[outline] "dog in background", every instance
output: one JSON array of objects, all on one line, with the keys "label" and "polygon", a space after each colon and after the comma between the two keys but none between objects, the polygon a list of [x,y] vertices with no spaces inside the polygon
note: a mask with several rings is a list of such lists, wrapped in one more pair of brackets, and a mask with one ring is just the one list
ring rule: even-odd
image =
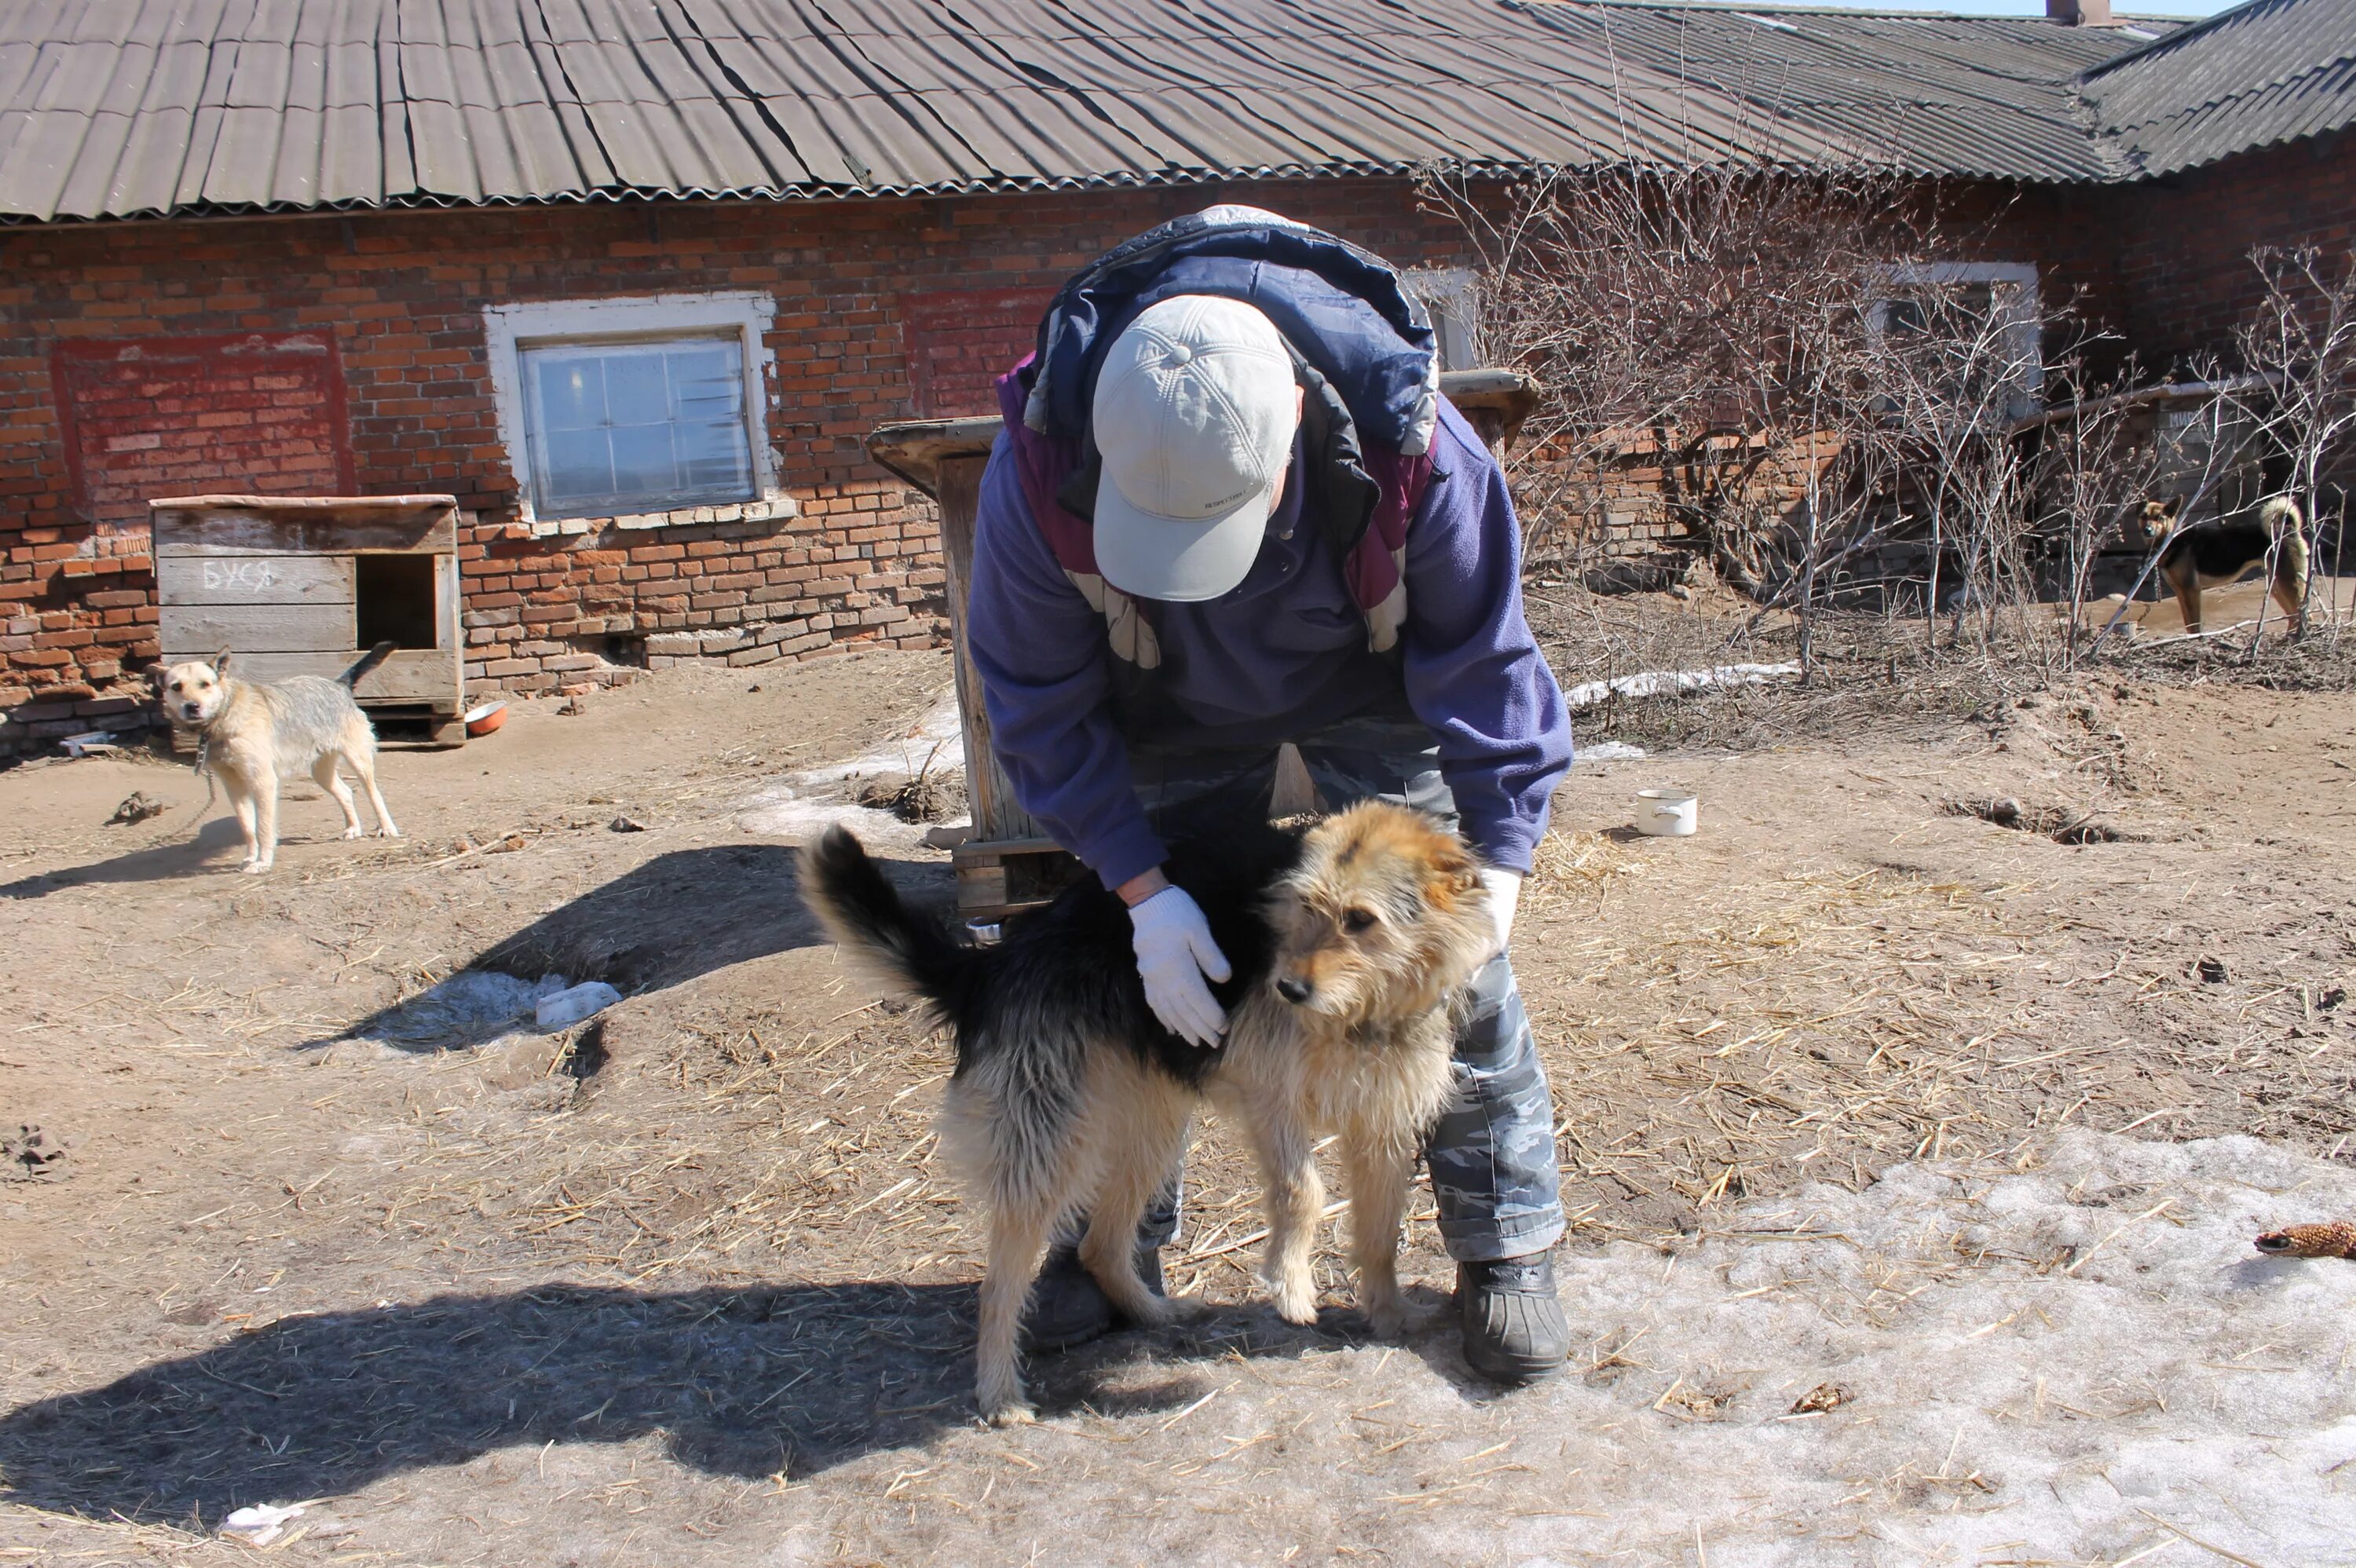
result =
[{"label": "dog in background", "polygon": [[1454,1010],[1496,942],[1476,859],[1460,838],[1411,810],[1368,802],[1300,831],[1256,823],[1173,850],[1167,872],[1204,910],[1234,977],[1215,989],[1230,1019],[1224,1045],[1203,1051],[1163,1029],[1145,1000],[1120,901],[1088,880],[1043,911],[1012,918],[996,946],[960,947],[938,922],[912,913],[849,831],[830,827],[805,853],[802,895],[845,955],[884,985],[919,997],[955,1034],[956,1061],[940,1121],[946,1148],[989,1211],[988,1263],[980,1294],[978,1403],[993,1425],[1033,1420],[1016,1358],[1020,1318],[1045,1248],[1067,1219],[1089,1216],[1079,1255],[1118,1310],[1142,1325],[1167,1322],[1180,1308],[1145,1285],[1133,1253],[1141,1214],[1185,1149],[1194,1111],[1206,1101],[1247,1129],[1263,1180],[1269,1237],[1263,1275],[1280,1317],[1298,1325],[1316,1319],[1312,1250],[1324,1197],[1312,1151],[1319,1136],[1332,1134],[1349,1184],[1357,1299],[1377,1334],[1396,1333],[1406,1322],[1394,1262],[1417,1157],[1451,1090]]},{"label": "dog in background", "polygon": [[2300,510],[2288,496],[2274,496],[2234,517],[2218,518],[2178,529],[2184,497],[2145,503],[2141,517],[2147,535],[2161,546],[2158,570],[2176,597],[2187,632],[2202,631],[2202,591],[2235,582],[2254,568],[2272,560],[2269,592],[2298,633],[2304,633],[2308,554]]},{"label": "dog in background", "polygon": [[394,649],[391,642],[380,643],[338,678],[300,676],[270,685],[239,679],[230,673],[232,653],[225,647],[209,661],[179,662],[154,677],[164,713],[176,727],[197,731],[201,741],[198,766],[226,790],[243,834],[247,853],[241,869],[252,875],[268,871],[274,862],[280,780],[306,771],[334,799],[345,815],[347,840],[364,834],[352,792],[337,773],[340,761],[365,786],[381,837],[401,836],[376,783],[374,731],[354,699],[352,688]]}]

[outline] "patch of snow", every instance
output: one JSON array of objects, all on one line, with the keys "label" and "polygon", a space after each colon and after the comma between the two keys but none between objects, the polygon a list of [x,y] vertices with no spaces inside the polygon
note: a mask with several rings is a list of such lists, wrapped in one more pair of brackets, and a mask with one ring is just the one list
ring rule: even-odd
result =
[{"label": "patch of snow", "polygon": [[1606,740],[1598,741],[1576,743],[1574,749],[1574,765],[1628,760],[1643,760],[1649,754],[1644,748],[1628,743]]},{"label": "patch of snow", "polygon": [[367,1038],[409,1046],[470,1042],[497,1037],[519,1021],[532,1017],[541,999],[564,990],[569,983],[562,976],[547,975],[535,981],[497,971],[466,969],[455,973],[391,1011],[366,1031]]},{"label": "patch of snow", "polygon": [[924,771],[941,773],[960,770],[964,764],[959,709],[953,695],[926,712],[906,735],[850,761],[804,770],[788,775],[787,782],[807,789],[830,784],[841,784],[882,773],[902,773],[912,777]]},{"label": "patch of snow", "polygon": [[777,784],[744,802],[735,821],[744,833],[800,844],[828,827],[840,825],[851,829],[867,847],[907,849],[921,846],[923,827],[904,822],[891,813],[865,807],[838,797],[804,798],[792,784]]},{"label": "patch of snow", "polygon": [[855,781],[887,773],[946,773],[963,769],[964,758],[958,708],[953,695],[926,712],[905,736],[853,759],[792,773],[742,804],[736,822],[744,832],[800,843],[829,826],[844,825],[872,848],[907,850],[921,847],[926,826],[905,823],[891,813],[861,806],[851,798]]},{"label": "patch of snow", "polygon": [[535,1020],[539,1028],[549,1032],[562,1029],[584,1020],[622,1001],[621,992],[607,983],[592,980],[540,997],[536,1005]]},{"label": "patch of snow", "polygon": [[[376,1017],[351,1037],[409,1051],[451,1049],[485,1044],[506,1036],[564,1029],[622,999],[619,992],[603,982],[592,981],[577,986],[562,976],[550,974],[534,980],[494,970],[466,969],[455,973],[422,993]],[[551,1004],[573,998],[565,1009],[551,1012]]]},{"label": "patch of snow", "polygon": [[[1583,1343],[1569,1373],[1513,1398],[1524,1448],[1547,1456],[1523,1505],[1548,1518],[1494,1520],[1480,1556],[1508,1561],[1688,1561],[1698,1546],[1713,1568],[1799,1568],[1803,1565],[2223,1561],[2286,1564],[2356,1563],[2356,1261],[2274,1259],[2253,1250],[2255,1234],[2290,1221],[2356,1215],[2356,1171],[2245,1136],[2170,1145],[2072,1130],[2032,1168],[1992,1176],[1929,1164],[1901,1166],[1858,1194],[1818,1185],[1798,1200],[1717,1211],[1698,1244],[1671,1258],[1633,1243],[1557,1258],[1563,1304]],[[1824,1384],[1847,1395],[1825,1413],[1791,1413],[1794,1404]],[[1405,1402],[1451,1405],[1453,1390]]]},{"label": "patch of snow", "polygon": [[1574,710],[1615,698],[1640,699],[1718,686],[1754,685],[1798,677],[1802,668],[1795,660],[1774,664],[1744,663],[1679,671],[1652,671],[1605,680],[1585,682],[1565,689],[1566,704]]},{"label": "patch of snow", "polygon": [[253,1505],[234,1510],[222,1520],[219,1533],[225,1538],[236,1540],[257,1548],[267,1546],[283,1533],[286,1524],[305,1512],[305,1505],[296,1504],[292,1506]]}]

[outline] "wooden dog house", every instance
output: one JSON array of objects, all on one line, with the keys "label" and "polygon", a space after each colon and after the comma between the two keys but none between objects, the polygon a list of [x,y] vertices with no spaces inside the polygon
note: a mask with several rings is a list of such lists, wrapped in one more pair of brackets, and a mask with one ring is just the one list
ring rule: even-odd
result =
[{"label": "wooden dog house", "polygon": [[[1045,901],[1078,872],[1077,862],[1047,837],[1016,803],[1011,785],[992,753],[981,684],[970,656],[966,621],[980,476],[1001,422],[996,416],[894,422],[875,429],[864,443],[873,461],[936,498],[940,511],[948,604],[955,648],[955,671],[971,806],[972,837],[953,852],[960,914],[984,921]],[[1494,449],[1509,446],[1537,401],[1539,385],[1534,378],[1514,370],[1479,369],[1441,374],[1441,389]]]},{"label": "wooden dog house", "polygon": [[423,719],[434,744],[462,745],[464,690],[456,501],[447,494],[362,497],[202,496],[150,502],[162,660],[208,659],[224,646],[237,655],[232,673],[262,683],[297,675],[338,676],[379,642],[392,642],[395,651],[359,680],[354,695],[373,718]]}]

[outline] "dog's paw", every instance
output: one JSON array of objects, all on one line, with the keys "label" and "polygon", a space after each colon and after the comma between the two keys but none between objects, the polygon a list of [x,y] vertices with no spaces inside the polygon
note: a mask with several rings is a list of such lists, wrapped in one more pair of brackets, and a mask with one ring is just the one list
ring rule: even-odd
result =
[{"label": "dog's paw", "polygon": [[1270,1290],[1271,1300],[1280,1317],[1286,1322],[1299,1326],[1313,1325],[1318,1319],[1316,1293],[1313,1284],[1305,1278],[1282,1282],[1271,1282]]},{"label": "dog's paw", "polygon": [[1141,1300],[1120,1309],[1137,1326],[1142,1328],[1158,1328],[1202,1317],[1209,1309],[1209,1304],[1196,1297],[1155,1296],[1148,1294]]},{"label": "dog's paw", "polygon": [[1386,1339],[1398,1339],[1417,1324],[1417,1316],[1409,1311],[1403,1301],[1395,1296],[1386,1300],[1362,1301],[1360,1305],[1374,1337]]},{"label": "dog's paw", "polygon": [[355,840],[364,837],[364,830],[359,827],[356,825],[347,828],[340,837],[346,840]]},{"label": "dog's paw", "polygon": [[1023,1398],[1018,1395],[993,1405],[984,1403],[981,1418],[991,1427],[1003,1428],[1036,1424],[1037,1411]]},{"label": "dog's paw", "polygon": [[262,875],[272,869],[272,862],[259,860],[246,863],[241,869],[243,875]]},{"label": "dog's paw", "polygon": [[376,832],[376,837],[391,838],[398,838],[403,836],[397,827],[380,827]]}]

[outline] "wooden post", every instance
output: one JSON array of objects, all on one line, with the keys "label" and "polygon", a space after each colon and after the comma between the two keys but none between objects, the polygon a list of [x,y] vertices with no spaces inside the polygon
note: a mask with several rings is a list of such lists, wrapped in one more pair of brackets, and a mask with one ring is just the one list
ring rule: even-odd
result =
[{"label": "wooden post", "polygon": [[974,836],[953,853],[959,912],[971,919],[987,919],[1044,901],[1078,871],[1077,863],[1043,833],[1017,803],[1012,785],[995,759],[981,682],[971,657],[967,619],[980,482],[1001,421],[993,418],[905,421],[880,427],[866,439],[871,457],[936,500],[939,507],[947,598],[955,656],[954,666]]},{"label": "wooden post", "polygon": [[955,656],[955,672],[975,837],[984,842],[1040,837],[1038,826],[1017,805],[1012,790],[991,748],[991,731],[980,678],[972,660],[965,608],[969,603],[979,492],[987,455],[954,455],[940,462],[937,499],[941,518],[942,543]]}]

